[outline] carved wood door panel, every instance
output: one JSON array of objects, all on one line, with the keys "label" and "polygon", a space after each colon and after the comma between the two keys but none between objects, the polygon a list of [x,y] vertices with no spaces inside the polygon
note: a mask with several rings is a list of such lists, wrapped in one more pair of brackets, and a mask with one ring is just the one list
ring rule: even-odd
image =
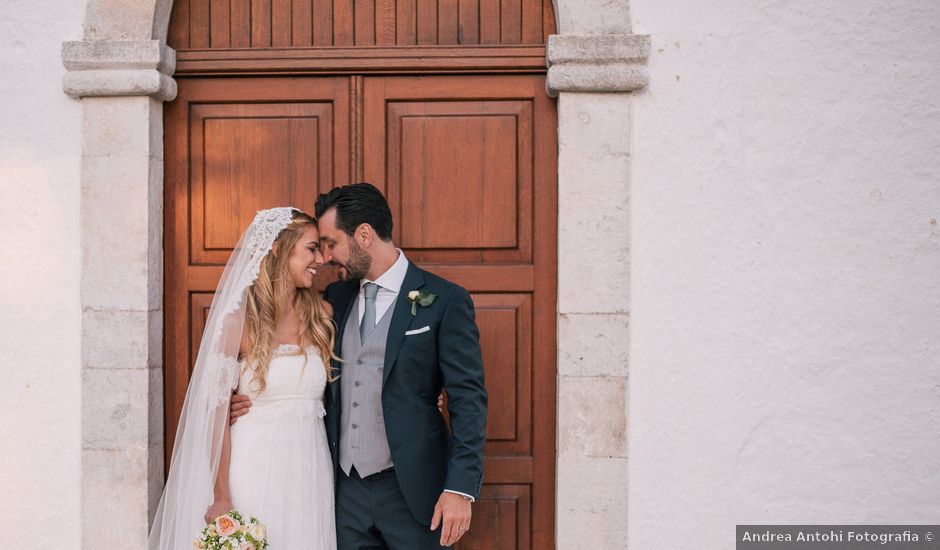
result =
[{"label": "carved wood door panel", "polygon": [[190,375],[213,294],[229,254],[258,209],[285,205],[312,206],[318,194],[331,188],[334,181],[348,180],[349,106],[349,78],[202,79],[180,79],[178,99],[167,105],[165,113],[165,297],[165,350],[164,367],[166,462],[167,466]]},{"label": "carved wood door panel", "polygon": [[473,527],[459,548],[511,549],[548,548],[552,545],[554,506],[554,439],[556,234],[555,107],[544,91],[544,78],[537,75],[495,76],[366,77],[363,87],[363,176],[386,192],[396,222],[394,238],[413,261],[467,288],[474,298],[483,351],[489,407],[483,496],[474,508]]}]

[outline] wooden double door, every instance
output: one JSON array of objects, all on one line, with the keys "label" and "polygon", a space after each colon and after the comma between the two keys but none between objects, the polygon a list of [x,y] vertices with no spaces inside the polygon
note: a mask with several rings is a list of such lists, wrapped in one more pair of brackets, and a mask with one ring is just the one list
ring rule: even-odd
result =
[{"label": "wooden double door", "polygon": [[[165,265],[165,394],[167,458],[215,286],[235,242],[258,209],[289,204],[311,213],[317,195],[337,185],[367,180],[385,192],[394,214],[394,240],[414,263],[468,288],[475,302],[490,400],[482,498],[474,507],[473,527],[459,548],[542,549],[554,547],[556,232],[556,117],[554,104],[544,93],[544,75],[390,76],[335,76],[179,78],[179,97],[166,108]],[[336,278],[332,269],[318,275],[321,288]]]}]

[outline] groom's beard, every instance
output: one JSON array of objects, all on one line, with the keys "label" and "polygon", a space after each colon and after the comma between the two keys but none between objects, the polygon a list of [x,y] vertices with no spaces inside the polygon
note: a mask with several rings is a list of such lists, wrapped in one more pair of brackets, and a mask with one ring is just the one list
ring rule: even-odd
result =
[{"label": "groom's beard", "polygon": [[365,277],[371,267],[371,257],[360,248],[354,240],[350,240],[350,257],[344,266],[347,272],[347,278],[354,279],[361,279]]}]

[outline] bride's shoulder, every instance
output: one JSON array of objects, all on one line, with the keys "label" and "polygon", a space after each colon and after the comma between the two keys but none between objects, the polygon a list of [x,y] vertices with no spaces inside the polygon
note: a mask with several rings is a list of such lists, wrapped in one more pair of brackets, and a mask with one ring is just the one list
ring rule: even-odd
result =
[{"label": "bride's shoulder", "polygon": [[223,337],[222,346],[224,350],[234,351],[236,344],[239,351],[239,356],[243,355],[247,352],[248,342],[248,336],[243,317],[234,312],[225,316],[222,320],[222,331]]}]

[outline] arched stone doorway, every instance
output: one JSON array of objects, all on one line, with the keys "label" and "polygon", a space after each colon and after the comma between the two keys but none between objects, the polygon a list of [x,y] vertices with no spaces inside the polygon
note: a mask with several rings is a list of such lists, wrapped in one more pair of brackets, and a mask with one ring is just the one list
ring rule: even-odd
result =
[{"label": "arched stone doorway", "polygon": [[[82,228],[83,284],[82,532],[85,545],[143,547],[150,514],[162,487],[163,455],[162,345],[163,337],[163,101],[176,96],[176,54],[166,43],[171,1],[142,0],[123,4],[119,10],[105,0],[90,0],[86,14],[84,40],[64,44],[65,92],[83,98]],[[644,63],[649,51],[649,38],[631,35],[626,0],[554,1],[559,33],[548,42],[548,92],[559,95],[558,131],[557,420],[554,540],[560,549],[584,546],[614,548],[624,544],[626,500],[626,374],[629,303],[628,178],[629,170],[629,93],[646,85]],[[597,346],[597,335],[606,336],[606,344]],[[591,292],[584,292],[584,280],[590,280]]]}]

